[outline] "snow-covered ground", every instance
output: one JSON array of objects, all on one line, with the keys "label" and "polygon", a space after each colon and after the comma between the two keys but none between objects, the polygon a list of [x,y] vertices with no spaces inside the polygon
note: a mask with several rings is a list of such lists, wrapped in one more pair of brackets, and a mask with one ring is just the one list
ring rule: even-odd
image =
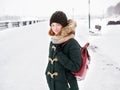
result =
[{"label": "snow-covered ground", "polygon": [[[80,82],[79,81],[79,86],[81,90],[120,90],[120,72],[120,57],[119,52],[120,54],[120,47],[119,49],[120,43],[119,41],[120,37],[120,27],[119,25],[107,26],[105,21],[101,31],[99,33],[99,31],[95,33],[89,35],[87,39],[90,43],[89,51],[91,56],[91,62],[87,76],[85,80]],[[93,30],[94,32],[94,29]]]},{"label": "snow-covered ground", "polygon": [[[46,22],[42,22],[28,26],[21,27],[8,29],[1,31],[0,32],[0,90],[49,90],[47,84],[44,72],[45,72],[46,67],[48,58],[48,50],[50,37],[48,36],[49,24],[47,21]],[[87,21],[85,21],[77,20],[76,36],[75,38],[79,41],[82,46],[85,42],[89,41],[90,43],[89,51],[91,56],[91,61],[87,75],[85,80],[83,81],[78,81],[80,90],[120,90],[120,61],[119,62],[120,57],[119,52],[120,54],[120,43],[118,39],[120,38],[120,29],[119,31],[120,26],[106,26],[105,24],[101,31],[96,34],[90,34],[88,28]]]}]

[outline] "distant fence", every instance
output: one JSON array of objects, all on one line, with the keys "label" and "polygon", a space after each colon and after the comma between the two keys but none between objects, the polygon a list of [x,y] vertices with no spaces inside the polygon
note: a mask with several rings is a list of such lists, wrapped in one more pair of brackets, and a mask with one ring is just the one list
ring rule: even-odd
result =
[{"label": "distant fence", "polygon": [[19,27],[33,24],[40,22],[46,21],[44,20],[29,20],[27,21],[6,21],[0,22],[0,30],[3,30],[9,28],[15,27]]},{"label": "distant fence", "polygon": [[10,22],[0,22],[0,29],[4,29],[8,28],[8,23]]}]

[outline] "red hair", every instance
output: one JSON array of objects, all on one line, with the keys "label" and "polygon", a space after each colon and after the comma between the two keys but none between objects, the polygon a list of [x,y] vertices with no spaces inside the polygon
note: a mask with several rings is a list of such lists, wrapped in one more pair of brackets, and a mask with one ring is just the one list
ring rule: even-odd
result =
[{"label": "red hair", "polygon": [[51,27],[48,33],[50,36],[54,36],[55,34],[52,30],[52,29]]}]

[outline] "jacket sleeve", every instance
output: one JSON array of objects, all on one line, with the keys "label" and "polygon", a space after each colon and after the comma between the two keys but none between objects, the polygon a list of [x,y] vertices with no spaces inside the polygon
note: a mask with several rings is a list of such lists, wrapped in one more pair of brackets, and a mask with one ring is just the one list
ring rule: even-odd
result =
[{"label": "jacket sleeve", "polygon": [[68,55],[66,55],[62,52],[58,53],[57,57],[59,62],[67,69],[76,72],[74,71],[78,71],[80,69],[82,62],[81,53],[79,44],[76,42],[75,43],[69,44],[69,46],[68,50],[69,48],[68,53],[69,51]]}]

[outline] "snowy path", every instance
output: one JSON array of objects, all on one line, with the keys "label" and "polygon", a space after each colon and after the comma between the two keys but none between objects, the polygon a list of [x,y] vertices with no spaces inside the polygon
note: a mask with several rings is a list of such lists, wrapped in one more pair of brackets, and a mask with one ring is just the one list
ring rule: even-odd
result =
[{"label": "snowy path", "polygon": [[[118,43],[119,39],[120,32],[119,30],[120,26],[107,26],[109,27],[104,28],[108,30],[101,32],[103,33],[98,36],[92,36],[89,38],[91,43],[91,45],[89,49],[90,53],[92,57],[91,58],[90,71],[89,69],[88,74],[86,80],[82,82],[79,82],[80,89],[83,90],[120,90],[120,72],[120,60],[119,62],[120,57],[119,52],[120,54],[120,47],[119,49],[120,43]],[[117,31],[114,31],[115,30]]]},{"label": "snowy path", "polygon": [[45,74],[44,73],[47,60],[47,54],[48,46],[47,41],[48,43],[47,31],[48,29],[44,23],[45,22],[41,23],[30,26],[23,27],[11,29],[5,30],[0,32],[0,71],[0,90],[43,90],[47,89],[45,78]]},{"label": "snowy path", "polygon": [[[48,90],[48,88],[45,77],[45,74],[44,74],[47,62],[48,49],[49,41],[48,33],[49,27],[47,27],[48,23],[49,22],[41,22],[43,23],[34,24],[34,25],[11,29],[6,30],[0,32],[0,90]],[[78,22],[78,26],[76,33],[76,38],[81,41],[81,45],[82,44],[87,41],[90,41],[90,45],[91,45],[89,49],[91,56],[91,62],[87,76],[85,80],[80,82],[79,83],[80,90],[120,90],[120,61],[119,62],[120,57],[119,52],[120,54],[120,47],[119,49],[120,44],[118,38],[119,40],[120,35],[119,26],[113,27],[108,27],[103,30],[108,29],[108,30],[104,32],[103,31],[101,35],[97,36],[88,36],[88,34],[85,27],[86,27],[84,23],[83,24]],[[81,26],[79,26],[80,23]]]}]

